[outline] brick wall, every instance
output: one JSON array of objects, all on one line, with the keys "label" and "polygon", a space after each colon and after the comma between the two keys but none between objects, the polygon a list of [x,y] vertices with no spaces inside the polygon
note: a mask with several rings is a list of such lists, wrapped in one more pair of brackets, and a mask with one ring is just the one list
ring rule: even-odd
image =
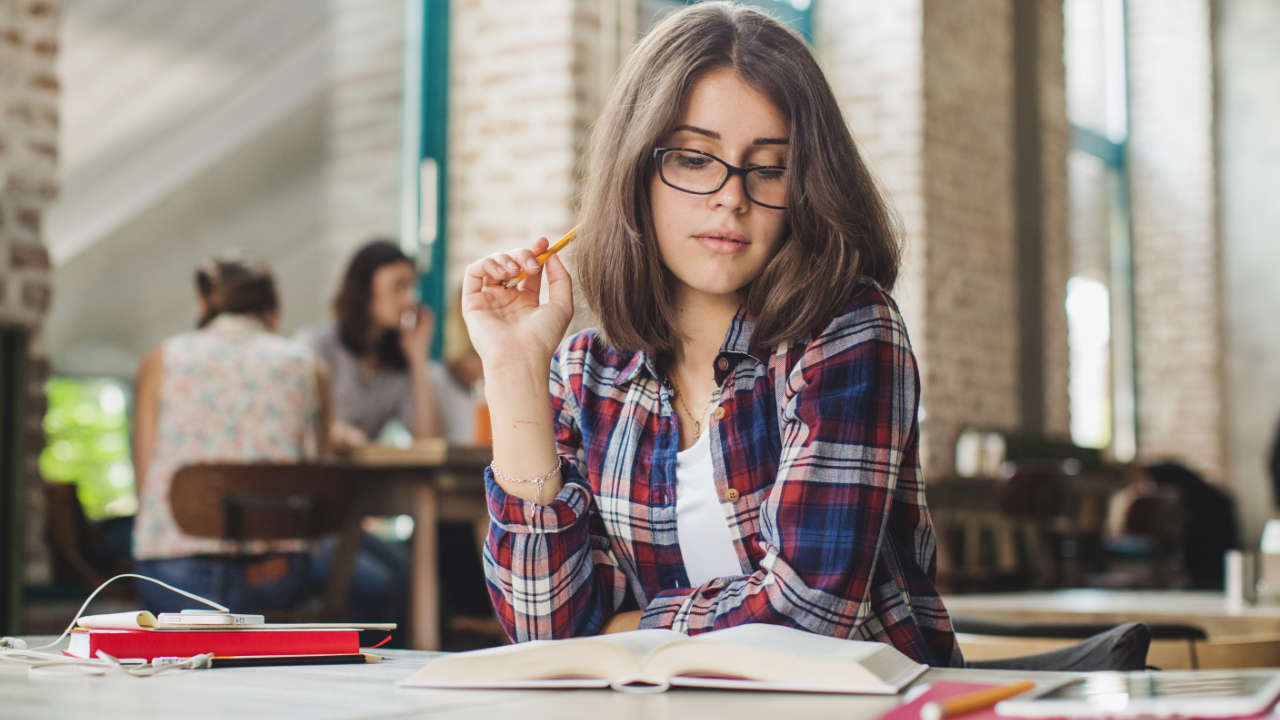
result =
[{"label": "brick wall", "polygon": [[1216,104],[1215,110],[1220,197],[1220,233],[1226,325],[1224,363],[1227,378],[1228,478],[1237,498],[1246,545],[1255,544],[1266,520],[1276,513],[1277,501],[1267,463],[1280,421],[1280,336],[1275,317],[1280,297],[1274,275],[1280,264],[1280,206],[1274,200],[1275,188],[1280,187],[1280,137],[1274,130],[1280,126],[1280,93],[1276,93],[1276,70],[1280,65],[1280,3],[1264,0],[1237,1],[1215,4]]},{"label": "brick wall", "polygon": [[966,425],[1017,427],[1019,420],[1017,287],[1013,205],[1012,48],[1011,26],[1011,5],[1005,0],[977,0],[967,3],[924,3],[924,162],[926,226],[925,310],[928,363],[924,379],[930,437],[928,458],[939,473],[952,469],[956,434]]},{"label": "brick wall", "polygon": [[464,266],[485,254],[533,242],[539,236],[565,232],[573,223],[575,152],[586,123],[577,110],[575,67],[580,75],[584,66],[575,64],[574,24],[588,22],[581,2],[556,0],[534,3],[510,3],[499,0],[454,0],[451,6],[449,168],[449,278],[461,278]]},{"label": "brick wall", "polygon": [[[895,293],[903,309],[923,375],[922,455],[931,474],[947,474],[952,469],[955,434],[971,424],[1015,429],[1019,424],[1017,270],[1013,185],[1013,128],[1012,7],[1006,0],[985,0],[960,3],[897,0],[881,3],[825,3],[817,5],[816,44],[822,62],[861,149],[902,221],[906,244],[902,279]],[[1066,320],[1063,304],[1068,273],[1066,222],[1066,151],[1069,137],[1065,113],[1061,2],[1039,3],[1039,77],[1042,135],[1044,318],[1044,424],[1048,433],[1068,432]]]},{"label": "brick wall", "polygon": [[400,146],[403,50],[404,46],[403,3],[398,0],[335,0],[332,26],[333,48],[333,81],[326,98],[328,123],[327,146],[328,201],[327,244],[335,254],[333,281],[324,287],[334,288],[351,252],[371,236],[396,237],[399,229],[400,189]]},{"label": "brick wall", "polygon": [[30,509],[27,522],[28,578],[42,582],[49,574],[47,551],[43,543],[42,506],[36,461],[44,441],[41,425],[45,407],[43,383],[48,373],[48,361],[38,332],[51,304],[50,261],[43,243],[42,222],[45,209],[57,194],[56,174],[58,155],[58,105],[59,83],[55,67],[58,45],[60,3],[55,0],[0,0],[0,323],[23,325],[32,332],[26,440]]},{"label": "brick wall", "polygon": [[1043,346],[1044,360],[1044,428],[1046,433],[1065,437],[1069,435],[1070,418],[1068,388],[1069,373],[1066,314],[1065,310],[1066,284],[1071,274],[1070,246],[1068,230],[1068,192],[1067,159],[1070,142],[1070,132],[1066,107],[1065,70],[1063,59],[1064,19],[1062,2],[1039,2],[1038,50],[1039,109],[1041,124],[1041,164],[1044,295],[1042,299],[1044,316]]},{"label": "brick wall", "polygon": [[1225,478],[1222,344],[1214,160],[1213,88],[1210,10],[1207,0],[1132,0],[1128,3],[1132,197],[1135,314],[1136,318],[1138,451],[1140,460],[1180,459],[1215,481]]}]

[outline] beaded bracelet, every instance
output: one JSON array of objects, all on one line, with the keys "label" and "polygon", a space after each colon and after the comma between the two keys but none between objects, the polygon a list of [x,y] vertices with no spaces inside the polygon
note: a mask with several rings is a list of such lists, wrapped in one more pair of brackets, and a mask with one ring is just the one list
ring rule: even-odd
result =
[{"label": "beaded bracelet", "polygon": [[510,477],[501,472],[496,465],[496,462],[491,462],[490,467],[496,479],[504,483],[521,484],[536,484],[536,490],[533,499],[534,502],[540,502],[543,486],[546,480],[552,477],[556,472],[560,470],[560,463],[558,458],[557,463],[552,469],[545,473],[536,477],[524,479]]}]

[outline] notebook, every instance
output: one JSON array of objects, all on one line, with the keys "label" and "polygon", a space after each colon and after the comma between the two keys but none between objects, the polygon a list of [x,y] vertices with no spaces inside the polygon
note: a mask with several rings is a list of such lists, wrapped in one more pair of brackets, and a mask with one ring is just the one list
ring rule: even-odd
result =
[{"label": "notebook", "polygon": [[628,692],[661,692],[673,686],[730,689],[871,694],[895,694],[928,669],[886,643],[839,639],[775,625],[749,624],[690,637],[670,630],[642,630],[595,637],[542,641],[439,656],[400,684],[409,687],[458,688],[605,688]]},{"label": "notebook", "polygon": [[251,629],[181,630],[77,628],[71,631],[69,646],[63,653],[74,657],[91,658],[100,650],[118,659],[137,659],[150,660],[156,657],[185,657],[210,652],[219,657],[233,656],[296,655],[324,654],[331,655],[359,653],[359,631],[353,628],[291,629]]},{"label": "notebook", "polygon": [[[975,683],[948,681],[938,681],[925,686],[917,686],[908,693],[908,699],[900,706],[880,716],[877,720],[921,720],[923,706],[931,702],[937,702],[983,690],[999,687],[999,683]],[[993,707],[964,714],[962,720],[997,720],[998,716]]]}]

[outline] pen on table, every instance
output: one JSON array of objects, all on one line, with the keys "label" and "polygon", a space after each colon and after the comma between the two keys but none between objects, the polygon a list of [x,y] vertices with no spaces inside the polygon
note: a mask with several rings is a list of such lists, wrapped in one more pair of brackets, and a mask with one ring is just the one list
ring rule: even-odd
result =
[{"label": "pen on table", "polygon": [[[545,251],[535,257],[539,265],[544,265],[551,256],[563,248],[577,233],[579,226],[575,226],[570,230],[559,240]],[[508,289],[514,288],[527,277],[526,272],[522,269],[518,276],[505,282],[504,287]]]},{"label": "pen on table", "polygon": [[1035,687],[1034,681],[1023,681],[1012,684],[990,688],[950,698],[941,702],[930,702],[921,707],[920,720],[939,720],[991,707],[1001,701],[1022,693]]},{"label": "pen on table", "polygon": [[320,655],[248,656],[215,657],[210,660],[209,667],[213,668],[297,665],[361,664],[379,662],[383,657],[370,653],[354,653],[350,654]]}]

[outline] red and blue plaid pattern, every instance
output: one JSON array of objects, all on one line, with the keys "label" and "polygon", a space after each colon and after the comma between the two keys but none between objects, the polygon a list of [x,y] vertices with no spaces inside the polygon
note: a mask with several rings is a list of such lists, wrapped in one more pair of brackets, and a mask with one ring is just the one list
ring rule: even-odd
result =
[{"label": "red and blue plaid pattern", "polygon": [[675,487],[679,429],[670,386],[644,353],[620,353],[606,346],[593,330],[566,339],[553,360],[550,385],[557,443],[565,485],[551,504],[540,506],[508,495],[485,473],[491,521],[484,557],[489,589],[500,621],[515,641],[596,634],[616,611],[642,608],[641,628],[669,628],[691,634],[752,622],[783,624],[830,636],[883,641],[930,665],[960,665],[962,660],[947,612],[935,588],[936,548],[918,457],[918,371],[902,319],[888,294],[868,280],[849,305],[815,337],[788,347],[766,348],[751,344],[753,321],[742,311],[734,318],[716,363],[723,417],[710,426],[715,478],[742,569],[741,574],[690,588],[677,539]]}]

